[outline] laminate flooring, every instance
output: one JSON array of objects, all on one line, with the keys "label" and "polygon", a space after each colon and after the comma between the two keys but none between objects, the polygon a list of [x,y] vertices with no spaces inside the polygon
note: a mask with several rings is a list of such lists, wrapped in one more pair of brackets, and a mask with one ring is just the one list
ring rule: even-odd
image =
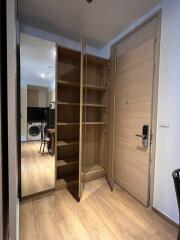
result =
[{"label": "laminate flooring", "polygon": [[176,240],[177,234],[177,228],[168,223],[162,218],[150,209],[145,208],[136,200],[119,187],[116,184],[113,192],[111,192],[105,178],[89,182],[85,186],[84,193],[80,203],[76,202],[69,192],[65,189],[60,191],[53,191],[44,195],[23,201],[20,207],[20,240]]},{"label": "laminate flooring", "polygon": [[21,145],[21,183],[22,197],[37,193],[51,189],[55,187],[55,157],[50,155],[45,148],[45,153],[43,156],[39,152],[40,145],[40,141],[30,141],[28,142],[23,142]]}]

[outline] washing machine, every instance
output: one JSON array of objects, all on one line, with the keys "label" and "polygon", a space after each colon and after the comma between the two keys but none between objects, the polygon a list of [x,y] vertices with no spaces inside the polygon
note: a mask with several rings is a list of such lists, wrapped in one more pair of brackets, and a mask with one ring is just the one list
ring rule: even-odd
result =
[{"label": "washing machine", "polygon": [[28,141],[36,141],[41,140],[41,127],[42,123],[40,122],[28,122]]}]

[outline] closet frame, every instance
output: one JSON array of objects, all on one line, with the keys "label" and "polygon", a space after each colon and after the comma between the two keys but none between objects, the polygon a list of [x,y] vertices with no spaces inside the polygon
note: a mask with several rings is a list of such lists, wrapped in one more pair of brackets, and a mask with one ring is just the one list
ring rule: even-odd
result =
[{"label": "closet frame", "polygon": [[[107,177],[109,183],[114,181],[108,179],[110,171],[107,170],[112,164],[107,163],[113,161],[109,157],[110,143],[109,138],[110,134],[109,134],[111,122],[109,111],[112,97],[111,95],[110,60],[83,53],[83,46],[81,51],[65,48],[60,46],[56,46],[57,50],[56,63],[56,103],[55,126],[55,189],[57,190],[67,188],[79,202],[82,195],[85,182],[97,179],[103,177]],[[74,158],[70,159],[65,157],[72,153],[74,154]],[[73,179],[73,174],[77,172],[77,176]],[[91,160],[91,154],[95,158]],[[72,135],[72,139],[68,136]]]}]

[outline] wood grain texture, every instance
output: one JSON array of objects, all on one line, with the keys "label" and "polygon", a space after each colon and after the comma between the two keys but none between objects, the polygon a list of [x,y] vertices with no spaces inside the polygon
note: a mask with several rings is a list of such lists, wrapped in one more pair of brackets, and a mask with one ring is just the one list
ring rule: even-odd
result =
[{"label": "wood grain texture", "polygon": [[[109,128],[108,113],[110,94],[109,87],[111,83],[110,76],[109,62],[108,60],[84,54],[84,48],[83,37],[81,37],[82,44],[82,50],[79,54],[79,58],[77,58],[77,54],[70,50],[59,48],[58,52],[57,83],[57,104],[56,102],[57,108],[56,113],[57,117],[56,124],[56,156],[58,156],[56,162],[62,159],[58,157],[68,151],[71,153],[75,150],[71,158],[78,157],[79,161],[79,192],[79,198],[81,197],[84,186],[84,180],[88,181],[100,177],[104,176],[107,168],[108,156],[108,134]],[[63,179],[62,172],[63,172],[62,168],[70,169],[71,167],[72,172],[76,171],[75,164],[57,164],[56,166],[58,169],[56,175]],[[57,176],[57,180],[58,189],[69,184],[65,179],[62,182]],[[75,144],[79,146],[79,151],[73,149],[62,148],[69,146],[73,147]],[[89,169],[97,168],[95,167],[100,165],[100,169],[93,171]],[[74,166],[74,171],[73,170],[72,166]]]},{"label": "wood grain texture", "polygon": [[109,72],[110,77],[109,96],[109,104],[108,123],[108,153],[107,170],[106,172],[108,181],[111,188],[112,189],[113,189],[114,179],[114,173],[113,169],[114,163],[114,141],[115,127],[114,129],[115,123],[115,92],[116,74],[116,65],[117,67],[116,60],[117,60],[116,53],[116,48],[112,48],[111,50],[110,63],[110,74]]},{"label": "wood grain texture", "polygon": [[116,185],[115,184],[113,193],[110,191],[106,181],[102,178],[92,182],[88,182],[85,186],[84,193],[81,202],[78,204],[67,190],[57,191],[43,195],[40,197],[36,197],[30,200],[23,201],[20,206],[20,240],[72,240],[124,240],[176,240],[177,234],[177,229],[168,223],[158,215],[151,210],[144,207],[137,201]]},{"label": "wood grain texture", "polygon": [[[75,197],[79,198],[79,185],[75,180],[79,179],[80,153],[79,149],[81,144],[81,128],[82,123],[81,116],[81,108],[83,108],[81,101],[83,90],[79,88],[81,79],[81,52],[74,51],[69,49],[58,47],[58,55],[57,76],[56,83],[57,81],[56,96],[57,96],[56,101],[56,189],[67,187],[71,192]],[[66,156],[70,157],[67,159],[75,159],[77,160],[76,164],[59,164],[59,160],[61,160]],[[72,185],[70,182],[77,183]],[[70,186],[73,188],[70,190]],[[77,145],[76,149],[74,147]]]},{"label": "wood grain texture", "polygon": [[[108,143],[108,118],[109,96],[109,87],[110,83],[109,70],[109,61],[104,59],[93,57],[86,55],[85,58],[85,65],[84,69],[85,73],[84,80],[84,104],[83,118],[84,122],[90,122],[83,127],[83,158],[85,170],[86,169],[94,167],[98,164],[105,169],[107,168],[107,163],[108,159],[107,155]],[[89,124],[94,122],[95,123],[103,123],[101,124]],[[98,91],[102,89],[104,91]],[[91,87],[88,86],[95,86]]]},{"label": "wood grain texture", "polygon": [[[150,154],[151,146],[149,145],[146,151],[140,151],[142,148],[142,138],[138,138],[136,134],[142,134],[142,129],[144,125],[149,125],[149,132],[151,134],[152,111],[153,82],[154,80],[154,65],[155,39],[157,28],[157,18],[155,18],[123,40],[117,46],[117,71],[115,97],[115,115],[114,160],[114,181],[117,183],[131,194],[147,207],[149,204],[149,192],[150,170]],[[149,143],[150,141],[150,134],[149,135]]]},{"label": "wood grain texture", "polygon": [[82,157],[83,151],[83,115],[83,98],[84,96],[83,91],[84,73],[84,58],[85,44],[83,34],[81,31],[81,60],[80,77],[80,108],[79,112],[80,112],[79,118],[80,122],[79,131],[79,173],[78,196],[80,200],[81,198],[84,186],[83,171],[83,155]]},{"label": "wood grain texture", "polygon": [[47,153],[45,153],[43,157],[39,152],[40,145],[40,141],[29,141],[31,142],[26,142],[22,143],[21,148],[22,148],[21,153],[21,177],[22,197],[37,193],[51,189],[55,187],[54,177],[55,173],[55,157],[54,157]]}]

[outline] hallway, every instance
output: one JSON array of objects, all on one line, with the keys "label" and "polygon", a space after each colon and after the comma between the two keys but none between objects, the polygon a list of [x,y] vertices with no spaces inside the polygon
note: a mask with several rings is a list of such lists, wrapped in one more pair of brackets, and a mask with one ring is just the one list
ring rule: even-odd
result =
[{"label": "hallway", "polygon": [[42,196],[36,197],[31,200],[26,200],[21,203],[20,210],[20,240],[65,240],[84,240],[88,239],[97,240],[175,240],[177,235],[177,229],[166,222],[154,212],[149,209],[144,208],[142,205],[117,186],[116,185],[113,192],[109,191],[109,187],[104,179],[100,179],[89,183],[85,187],[83,198],[79,204],[75,201],[67,190],[58,191],[49,193]]}]

